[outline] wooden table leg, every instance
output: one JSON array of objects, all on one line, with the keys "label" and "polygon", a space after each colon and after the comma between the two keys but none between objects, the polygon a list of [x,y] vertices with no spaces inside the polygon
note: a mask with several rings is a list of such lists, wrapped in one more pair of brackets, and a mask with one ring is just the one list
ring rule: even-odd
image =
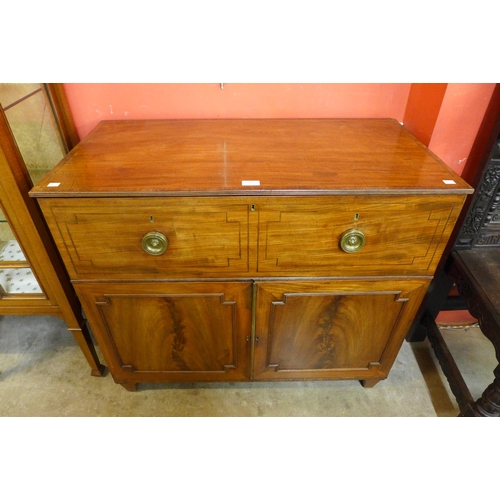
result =
[{"label": "wooden table leg", "polygon": [[478,400],[473,403],[466,406],[459,416],[468,417],[496,417],[500,416],[500,365],[498,365],[494,371],[495,377],[493,383],[489,385]]},{"label": "wooden table leg", "polygon": [[100,362],[89,331],[85,322],[84,321],[81,328],[69,328],[85,357],[91,368],[91,376],[99,377],[104,375],[106,367],[102,364]]},{"label": "wooden table leg", "polygon": [[[495,309],[483,295],[471,286],[472,279],[469,275],[467,280],[458,267],[453,267],[452,272],[455,278],[459,292],[467,301],[468,308],[472,315],[477,318],[482,332],[490,341],[494,347],[497,360],[500,362],[500,323],[498,319],[498,314]],[[481,417],[493,417],[500,416],[500,363],[494,370],[495,380],[487,387],[480,398],[476,401],[466,406],[462,411],[459,416]]]}]

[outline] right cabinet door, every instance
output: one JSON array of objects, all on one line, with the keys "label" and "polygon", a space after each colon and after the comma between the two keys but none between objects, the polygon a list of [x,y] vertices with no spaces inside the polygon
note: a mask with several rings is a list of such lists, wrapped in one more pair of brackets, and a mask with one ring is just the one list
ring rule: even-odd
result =
[{"label": "right cabinet door", "polygon": [[254,379],[259,380],[288,379],[293,380],[316,379],[355,379],[367,381],[369,385],[386,378],[394,361],[428,286],[428,280],[333,280],[319,281],[259,282],[257,286],[255,337]]}]

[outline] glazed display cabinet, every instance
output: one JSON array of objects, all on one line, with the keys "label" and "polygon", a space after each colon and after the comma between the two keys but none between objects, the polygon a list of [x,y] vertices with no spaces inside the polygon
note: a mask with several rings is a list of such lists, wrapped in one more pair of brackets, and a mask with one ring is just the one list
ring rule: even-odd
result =
[{"label": "glazed display cabinet", "polygon": [[33,315],[48,314],[60,317],[66,322],[91,367],[91,375],[102,376],[104,367],[99,360],[79,303],[66,271],[51,237],[38,204],[27,195],[34,183],[49,172],[65,155],[71,147],[71,136],[65,132],[67,125],[63,123],[62,100],[64,96],[59,87],[40,84],[0,84],[0,315]]},{"label": "glazed display cabinet", "polygon": [[101,122],[52,172],[40,181],[30,193],[39,204],[115,381],[131,391],[144,382],[248,381],[356,379],[368,388],[387,377],[430,283],[470,187],[395,120],[310,120],[227,120],[117,121]]}]

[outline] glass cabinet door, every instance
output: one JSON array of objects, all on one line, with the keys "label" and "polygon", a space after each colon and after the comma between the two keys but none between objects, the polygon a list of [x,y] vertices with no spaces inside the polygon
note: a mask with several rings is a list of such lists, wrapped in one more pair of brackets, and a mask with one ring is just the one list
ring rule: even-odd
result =
[{"label": "glass cabinet door", "polygon": [[0,102],[14,137],[27,168],[33,184],[35,184],[59,162],[67,153],[52,109],[49,96],[44,84],[2,83],[0,87]]},{"label": "glass cabinet door", "polygon": [[[0,83],[0,105],[25,164],[32,184],[35,184],[55,166],[64,156],[67,152],[56,121],[47,89],[45,84],[33,83],[26,84],[20,83]],[[20,294],[43,296],[43,291],[35,276],[28,260],[22,250],[22,246],[16,237],[8,219],[16,216],[10,212],[7,218],[5,207],[2,211],[2,200],[0,200],[0,299]],[[2,165],[2,169],[7,169],[9,165]],[[2,155],[1,161],[6,161],[5,156]]]}]

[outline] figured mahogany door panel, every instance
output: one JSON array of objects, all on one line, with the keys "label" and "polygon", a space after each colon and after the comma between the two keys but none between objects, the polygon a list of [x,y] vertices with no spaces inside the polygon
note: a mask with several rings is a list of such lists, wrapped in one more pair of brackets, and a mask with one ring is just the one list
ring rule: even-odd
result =
[{"label": "figured mahogany door panel", "polygon": [[[187,277],[213,275],[240,275],[248,272],[249,248],[249,220],[250,206],[241,200],[229,199],[131,199],[59,199],[41,200],[42,208],[72,279],[110,278],[131,279],[154,277]],[[145,235],[153,232],[162,234],[166,239],[166,252],[156,255],[148,254],[142,244]]]},{"label": "figured mahogany door panel", "polygon": [[[258,273],[267,275],[326,276],[398,276],[402,275],[423,276],[432,276],[463,204],[464,196],[362,196],[276,198],[262,201],[258,203],[259,224]],[[364,246],[350,254],[341,248],[341,236],[351,228],[363,232],[365,240]]]},{"label": "figured mahogany door panel", "polygon": [[249,376],[249,361],[250,347],[247,339],[250,335],[251,315],[251,283],[174,283],[164,284],[110,283],[106,284],[78,284],[76,288],[95,334],[115,380],[120,383],[183,381],[218,381],[247,380]]},{"label": "figured mahogany door panel", "polygon": [[387,376],[428,285],[427,280],[397,281],[364,281],[277,282],[259,283],[257,291],[255,363],[254,373],[255,379],[356,379],[383,378]]}]

